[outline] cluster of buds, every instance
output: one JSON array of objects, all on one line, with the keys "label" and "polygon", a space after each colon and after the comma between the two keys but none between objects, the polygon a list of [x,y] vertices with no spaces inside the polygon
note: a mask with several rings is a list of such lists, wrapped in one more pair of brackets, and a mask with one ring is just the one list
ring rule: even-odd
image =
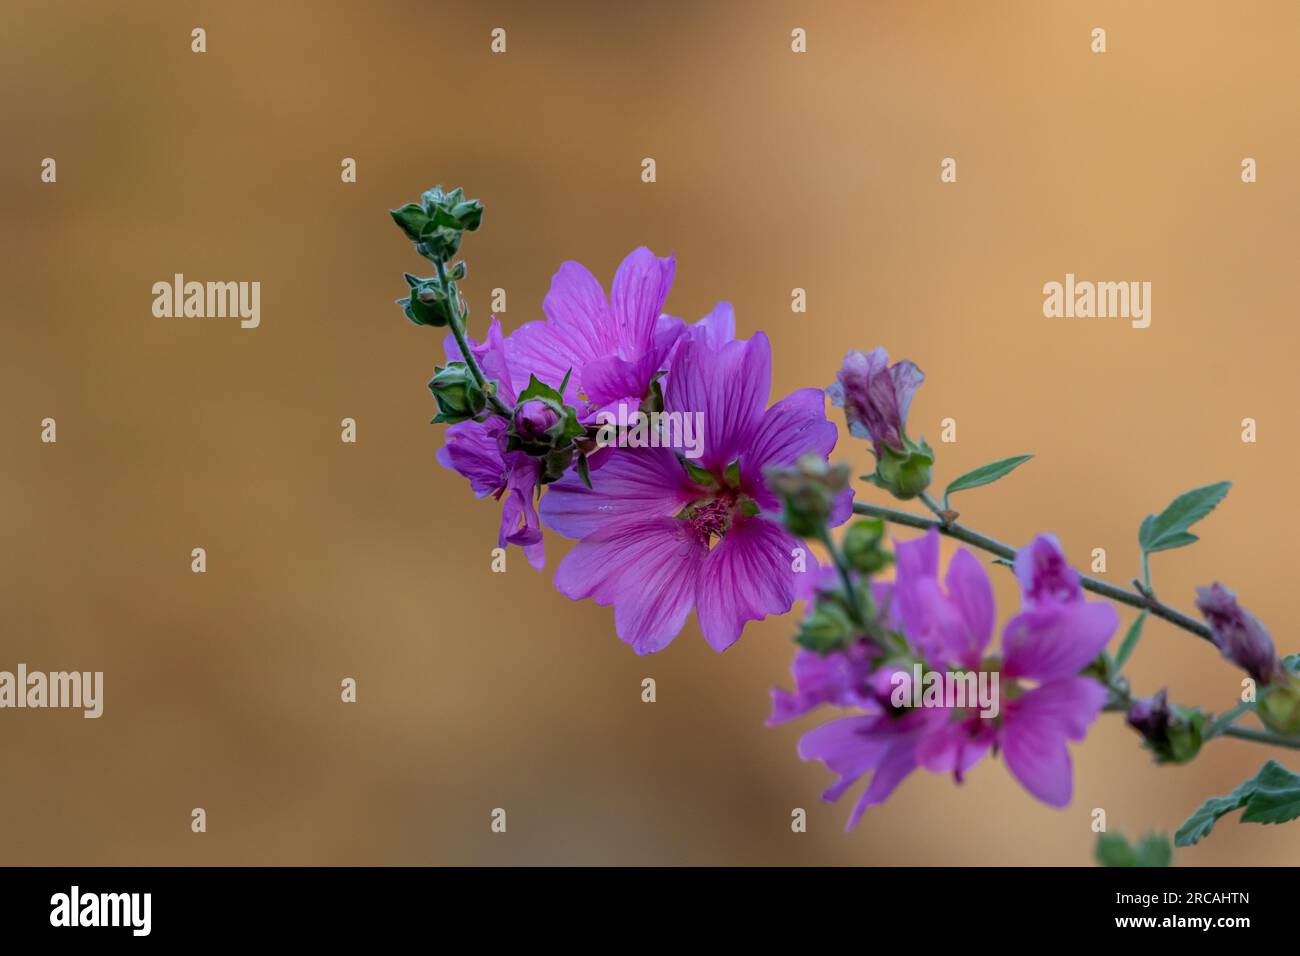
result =
[{"label": "cluster of buds", "polygon": [[[498,415],[507,420],[507,429],[502,432],[502,453],[521,452],[540,460],[539,481],[544,484],[560,479],[577,456],[577,472],[590,485],[586,454],[594,447],[577,418],[576,410],[566,405],[563,396],[569,377],[555,389],[533,377],[511,410],[497,399],[498,382],[485,379],[474,362],[456,361],[437,367],[428,385],[439,410],[433,423],[454,424]],[[407,318],[417,325],[451,328],[463,340],[468,309],[455,284],[467,275],[464,261],[450,262],[458,253],[464,233],[478,230],[484,210],[480,201],[466,198],[461,187],[446,192],[439,186],[422,193],[421,200],[390,211],[391,218],[414,244],[417,252],[437,265],[437,275],[426,278],[405,274],[409,295],[397,300]]]},{"label": "cluster of buds", "polygon": [[479,200],[465,199],[463,189],[457,188],[445,193],[439,185],[421,194],[421,202],[407,204],[390,212],[393,219],[415,245],[417,253],[432,261],[445,264],[453,257],[459,249],[463,233],[476,231],[482,222],[483,206]]}]

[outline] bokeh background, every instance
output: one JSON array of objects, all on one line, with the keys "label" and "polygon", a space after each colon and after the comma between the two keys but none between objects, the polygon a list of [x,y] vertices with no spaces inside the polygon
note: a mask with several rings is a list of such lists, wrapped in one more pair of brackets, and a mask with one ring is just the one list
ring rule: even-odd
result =
[{"label": "bokeh background", "polygon": [[[385,213],[434,183],[462,184],[488,206],[483,229],[466,241],[473,326],[482,329],[492,288],[508,290],[507,330],[535,317],[558,264],[577,258],[604,280],[637,244],[679,257],[669,312],[694,320],[721,298],[734,301],[741,335],[764,329],[775,345],[774,394],[829,382],[845,349],[882,345],[926,370],[912,429],[937,442],[942,418],[958,420],[958,443],[938,447],[940,481],[1011,453],[1037,456],[1012,477],[959,500],[968,523],[1015,543],[1054,529],[1077,564],[1104,546],[1115,583],[1137,573],[1136,526],[1184,489],[1226,478],[1236,483],[1195,546],[1153,560],[1160,595],[1190,609],[1194,586],[1222,577],[1270,625],[1282,650],[1297,651],[1293,549],[1300,141],[1295,122],[1300,6],[1287,2],[744,3],[74,2],[9,0],[0,9],[0,111],[3,115],[0,388],[0,668],[104,670],[106,714],[96,722],[69,711],[0,711],[0,862],[15,864],[1089,864],[1091,808],[1105,808],[1112,831],[1172,830],[1207,795],[1226,793],[1273,755],[1296,768],[1294,754],[1221,739],[1188,768],[1156,768],[1116,715],[1104,716],[1076,755],[1076,800],[1063,812],[1035,803],[997,762],[984,762],[964,784],[917,774],[852,834],[841,832],[850,806],[819,803],[830,773],[794,754],[803,725],[765,729],[769,686],[787,681],[792,617],[755,623],[724,656],[707,649],[693,621],[667,652],[639,659],[613,635],[613,610],[566,601],[550,583],[565,544],[554,538],[547,571],[489,571],[498,512],[434,462],[440,437],[426,385],[442,336],[407,323],[393,303],[418,260]],[[1136,688],[1222,711],[1236,700],[1238,673],[1190,636],[1154,622],[1130,667]],[[1041,285],[1069,272],[1088,279],[1152,281],[1153,324],[1043,318]],[[191,279],[261,281],[262,325],[153,317],[151,285],[179,271]],[[1226,822],[1179,864],[1285,864],[1300,861],[1300,829]],[[993,570],[1004,617],[1017,598],[1011,577]],[[845,435],[840,453],[865,472],[870,453]],[[340,443],[341,418],[357,419],[359,443]],[[39,182],[42,158],[57,158],[58,184]],[[939,162],[957,158],[958,183],[940,184]],[[207,548],[208,573],[190,573],[191,548]],[[358,704],[339,702],[341,679],[358,680]],[[1259,183],[1239,181],[1244,156],[1258,159]],[[809,832],[790,832],[793,807],[809,809]],[[190,808],[207,809],[208,833],[190,832]],[[807,289],[808,313],[791,314],[791,288]],[[39,442],[44,417],[57,418],[58,444]],[[508,834],[489,832],[494,807],[507,808]],[[508,53],[489,52],[492,28],[507,29]],[[1258,419],[1258,444],[1239,440],[1245,416]],[[1108,53],[1089,52],[1095,26],[1108,30]],[[790,52],[792,28],[807,29],[808,53]],[[358,183],[340,182],[342,158],[357,159]],[[658,703],[640,702],[642,678],[657,679]],[[193,27],[206,28],[208,53],[190,52]],[[658,182],[640,182],[645,156],[657,160]]]}]

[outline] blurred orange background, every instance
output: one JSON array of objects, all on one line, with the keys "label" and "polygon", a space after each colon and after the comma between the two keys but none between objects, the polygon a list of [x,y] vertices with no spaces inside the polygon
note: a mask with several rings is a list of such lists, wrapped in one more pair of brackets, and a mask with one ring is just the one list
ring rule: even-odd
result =
[{"label": "blurred orange background", "polygon": [[[385,212],[435,183],[461,184],[487,204],[483,229],[465,241],[472,328],[482,332],[492,288],[508,290],[507,330],[536,317],[553,271],[573,258],[605,281],[635,245],[678,255],[669,313],[695,320],[721,298],[734,301],[740,335],[766,330],[775,350],[773,394],[830,382],[845,350],[883,345],[926,371],[911,429],[936,443],[938,482],[1012,453],[1037,456],[1010,478],[959,498],[965,522],[1016,544],[1053,529],[1078,565],[1103,546],[1115,584],[1138,573],[1137,523],[1189,487],[1231,478],[1233,493],[1198,529],[1201,544],[1154,557],[1155,586],[1165,600],[1189,611],[1195,586],[1222,578],[1294,652],[1293,518],[1299,137],[1295,116],[1300,10],[1295,4],[958,2],[646,4],[227,2],[97,4],[11,0],[0,11],[3,354],[0,489],[0,668],[104,670],[105,716],[90,721],[73,711],[0,711],[0,863],[36,864],[1089,864],[1092,808],[1104,808],[1112,832],[1172,831],[1208,795],[1227,793],[1271,756],[1300,767],[1295,753],[1219,739],[1190,767],[1156,768],[1117,715],[1104,715],[1076,754],[1075,802],[1062,812],[1035,803],[996,761],[983,762],[964,785],[919,773],[847,835],[848,804],[819,803],[831,774],[794,754],[803,724],[766,730],[769,686],[787,683],[794,616],[754,623],[724,656],[709,651],[693,622],[665,653],[639,659],[613,635],[613,610],[566,601],[550,582],[565,543],[553,537],[542,574],[513,553],[507,575],[489,571],[499,511],[434,462],[440,434],[426,387],[442,335],[411,325],[392,303],[421,264]],[[1221,711],[1235,703],[1239,677],[1208,645],[1155,621],[1129,668],[1136,689]],[[187,279],[261,281],[261,327],[151,315],[153,282]],[[1042,287],[1065,277],[1152,282],[1152,324],[1042,317]],[[1300,829],[1226,822],[1178,864],[1288,864],[1300,860]],[[1010,574],[992,568],[1004,620],[1018,598]],[[865,472],[871,454],[845,434],[839,453]],[[207,548],[208,573],[190,573],[191,548]],[[190,832],[191,807],[208,811],[208,833]],[[958,160],[958,182],[939,183],[942,158]],[[340,703],[340,680],[357,679],[358,703]],[[958,442],[937,443],[945,417],[957,419]],[[791,288],[807,289],[808,313],[791,313]],[[57,445],[38,439],[45,416],[58,420]],[[358,421],[358,443],[340,442],[341,418]],[[1242,418],[1258,420],[1258,444],[1240,441]],[[808,833],[790,832],[794,807],[808,808]],[[508,810],[508,833],[489,832],[494,807]],[[489,52],[492,28],[507,29],[507,53]],[[1092,28],[1107,29],[1108,53],[1090,52]],[[58,183],[40,182],[42,158],[57,159]],[[1245,156],[1258,160],[1259,182],[1240,182]],[[340,182],[342,158],[357,159],[358,182]],[[642,678],[656,678],[658,702],[640,702]],[[190,52],[192,28],[207,30],[207,53]],[[640,182],[642,158],[657,160],[657,183]],[[793,28],[807,30],[807,54],[790,52]]]}]

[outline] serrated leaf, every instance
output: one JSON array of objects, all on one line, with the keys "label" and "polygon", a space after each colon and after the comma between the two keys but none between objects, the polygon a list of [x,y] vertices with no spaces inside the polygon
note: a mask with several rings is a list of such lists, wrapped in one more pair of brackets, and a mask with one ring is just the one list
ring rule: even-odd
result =
[{"label": "serrated leaf", "polygon": [[1179,847],[1193,845],[1209,835],[1217,821],[1226,814],[1245,807],[1241,822],[1280,823],[1300,817],[1300,777],[1270,758],[1253,779],[1245,781],[1226,797],[1212,797],[1199,807],[1179,828],[1175,836],[1175,844]]},{"label": "serrated leaf", "polygon": [[1030,459],[1032,455],[1022,455],[1001,460],[977,468],[960,476],[949,484],[944,493],[944,510],[948,510],[948,499],[952,493],[989,484],[999,479]]},{"label": "serrated leaf", "polygon": [[1139,542],[1143,552],[1150,553],[1181,547],[1196,542],[1197,537],[1186,532],[1188,528],[1208,515],[1226,495],[1231,486],[1231,482],[1224,481],[1192,490],[1177,497],[1158,515],[1150,515],[1143,521],[1139,531]]},{"label": "serrated leaf", "polygon": [[1147,613],[1144,609],[1137,617],[1130,626],[1116,654],[1114,662],[1115,669],[1119,670],[1131,655],[1141,636]]},{"label": "serrated leaf", "polygon": [[1162,538],[1156,545],[1147,549],[1147,553],[1154,553],[1186,546],[1198,542],[1199,536],[1186,532],[1179,532]]}]

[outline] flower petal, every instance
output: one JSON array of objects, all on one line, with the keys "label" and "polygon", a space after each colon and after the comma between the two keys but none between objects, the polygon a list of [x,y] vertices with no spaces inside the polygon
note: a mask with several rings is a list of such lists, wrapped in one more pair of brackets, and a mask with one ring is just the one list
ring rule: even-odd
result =
[{"label": "flower petal", "polygon": [[966,548],[957,551],[949,565],[945,580],[949,600],[957,612],[960,628],[948,634],[949,646],[957,661],[969,668],[977,668],[992,635],[996,619],[996,607],[991,583],[983,564]]},{"label": "flower petal", "polygon": [[684,522],[668,517],[614,525],[582,539],[559,564],[554,582],[562,594],[576,601],[590,596],[600,605],[614,605],[617,634],[639,654],[653,653],[666,647],[682,629],[694,603],[696,582],[708,550],[690,533]]},{"label": "flower petal", "polygon": [[[716,651],[723,651],[738,639],[746,622],[788,611],[793,604],[795,593],[795,573],[792,569],[792,551],[804,545],[776,523],[761,517],[738,518],[725,536],[707,555],[697,587],[697,612],[704,637]],[[808,570],[802,573],[816,573],[815,558],[807,553]]]},{"label": "flower petal", "polygon": [[677,351],[665,395],[666,410],[703,413],[704,434],[703,453],[697,464],[718,474],[749,447],[767,404],[771,375],[771,347],[765,335],[759,332],[752,339],[735,341],[716,351],[702,340],[688,340]]},{"label": "flower petal", "polygon": [[619,353],[623,358],[632,359],[651,351],[656,327],[673,282],[675,267],[674,257],[658,258],[647,247],[639,247],[627,256],[620,265],[613,281],[610,298],[611,309],[618,333]]},{"label": "flower petal", "polygon": [[1007,704],[1000,740],[1008,768],[1032,795],[1051,806],[1059,808],[1068,804],[1072,795],[1072,765],[1066,744],[1067,739],[1081,740],[1105,703],[1107,692],[1099,683],[1085,678],[1072,678],[1043,685]]},{"label": "flower petal", "polygon": [[825,459],[835,447],[838,430],[825,416],[825,395],[820,389],[806,388],[794,392],[768,408],[761,418],[747,450],[741,455],[741,475],[757,501],[764,509],[774,511],[780,508],[779,498],[766,487],[763,477],[764,470],[775,465],[793,465],[803,454],[812,453]]},{"label": "flower petal", "polygon": [[1027,677],[1043,682],[1073,677],[1102,651],[1118,626],[1119,619],[1113,605],[1098,601],[1077,601],[1068,603],[1049,603],[1023,611],[1007,622],[1002,637],[1003,675],[1008,678]]},{"label": "flower petal", "polygon": [[674,515],[702,493],[687,477],[672,451],[663,448],[612,449],[600,466],[591,472],[592,486],[590,490],[573,472],[550,486],[542,498],[541,517],[546,525],[566,537],[578,539],[622,523],[639,522],[649,517]]}]

